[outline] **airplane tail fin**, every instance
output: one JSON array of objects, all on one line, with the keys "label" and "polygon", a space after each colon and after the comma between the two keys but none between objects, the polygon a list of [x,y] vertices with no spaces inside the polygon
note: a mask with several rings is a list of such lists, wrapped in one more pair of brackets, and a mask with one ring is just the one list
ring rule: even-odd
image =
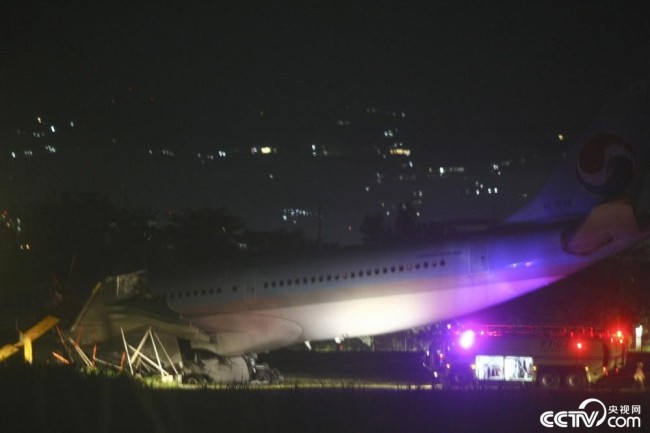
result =
[{"label": "airplane tail fin", "polygon": [[549,179],[539,193],[525,206],[507,219],[505,223],[527,223],[559,221],[583,218],[599,205],[626,197],[632,204],[645,199],[644,176],[648,170],[650,151],[650,127],[649,90],[647,82],[638,82],[621,91],[613,101],[603,109],[597,119],[580,138],[568,154],[564,162]]}]

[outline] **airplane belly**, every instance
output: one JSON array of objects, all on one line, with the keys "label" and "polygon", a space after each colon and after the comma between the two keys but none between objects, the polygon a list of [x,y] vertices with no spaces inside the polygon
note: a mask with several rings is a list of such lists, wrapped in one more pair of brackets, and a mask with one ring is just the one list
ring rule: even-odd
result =
[{"label": "airplane belly", "polygon": [[560,278],[561,273],[555,276],[535,275],[517,279],[497,277],[493,274],[450,279],[442,286],[438,280],[435,288],[422,279],[401,283],[399,294],[384,289],[376,290],[375,295],[326,301],[302,299],[301,303],[279,307],[258,305],[259,309],[252,309],[245,312],[224,312],[217,314],[199,315],[192,317],[192,324],[201,328],[214,338],[219,353],[227,356],[270,350],[301,342],[384,334],[421,326],[470,313],[511,299],[546,285]]},{"label": "airplane belly", "polygon": [[470,313],[511,299],[548,284],[558,278],[539,277],[515,282],[495,282],[462,287],[457,287],[387,296],[298,306],[268,310],[264,314],[282,317],[299,324],[303,331],[301,340],[324,340],[339,337],[354,337],[383,334],[426,325]]}]

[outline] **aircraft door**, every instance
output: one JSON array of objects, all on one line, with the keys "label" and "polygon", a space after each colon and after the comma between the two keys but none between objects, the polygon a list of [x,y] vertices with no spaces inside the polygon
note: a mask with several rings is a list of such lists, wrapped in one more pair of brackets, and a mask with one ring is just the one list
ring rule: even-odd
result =
[{"label": "aircraft door", "polygon": [[469,266],[470,274],[484,273],[489,271],[488,258],[488,250],[486,242],[474,242],[470,247]]}]

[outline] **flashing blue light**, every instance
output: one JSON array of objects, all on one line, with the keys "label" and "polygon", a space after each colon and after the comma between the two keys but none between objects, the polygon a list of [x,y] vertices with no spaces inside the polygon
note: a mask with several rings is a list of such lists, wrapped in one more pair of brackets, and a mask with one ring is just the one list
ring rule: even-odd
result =
[{"label": "flashing blue light", "polygon": [[470,330],[467,330],[461,334],[459,341],[460,346],[464,349],[468,349],[473,346],[475,339],[475,335],[474,331]]}]

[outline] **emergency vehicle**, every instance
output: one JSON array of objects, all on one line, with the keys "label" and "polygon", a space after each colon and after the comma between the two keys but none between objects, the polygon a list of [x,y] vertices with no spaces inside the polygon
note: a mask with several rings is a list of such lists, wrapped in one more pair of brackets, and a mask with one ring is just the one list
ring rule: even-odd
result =
[{"label": "emergency vehicle", "polygon": [[486,325],[470,328],[452,329],[433,338],[425,359],[425,366],[431,371],[435,381],[446,386],[469,386],[477,384],[532,384],[551,389],[562,387],[574,389],[582,389],[594,383],[611,372],[617,371],[624,365],[626,353],[625,339],[621,331],[614,332],[596,331],[592,328],[575,327]]}]

